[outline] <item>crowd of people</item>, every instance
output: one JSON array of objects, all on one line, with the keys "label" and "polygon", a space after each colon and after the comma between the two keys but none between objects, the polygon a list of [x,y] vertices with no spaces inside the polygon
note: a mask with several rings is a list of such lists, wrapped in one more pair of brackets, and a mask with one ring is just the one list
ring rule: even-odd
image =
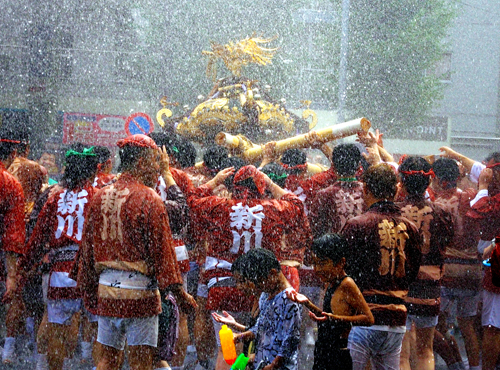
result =
[{"label": "crowd of people", "polygon": [[[229,370],[218,334],[223,324],[233,329],[237,353],[248,355],[250,369],[404,369],[435,369],[435,352],[445,361],[449,369],[494,370],[500,359],[500,290],[496,240],[500,230],[500,153],[493,153],[481,163],[443,146],[441,158],[402,155],[398,162],[384,148],[380,133],[360,132],[356,143],[324,144],[313,131],[307,135],[311,148],[321,149],[331,166],[314,172],[303,149],[290,149],[279,155],[273,142],[265,145],[262,162],[249,163],[220,146],[205,148],[202,163],[194,164],[199,153],[191,142],[171,132],[131,135],[110,148],[73,143],[64,151],[62,175],[58,176],[55,155],[46,151],[37,163],[29,159],[29,135],[0,128],[0,243],[3,254],[3,304],[5,308],[5,336],[1,362],[14,365],[21,337],[30,338],[37,369],[60,370],[79,347],[82,361],[99,370],[120,369],[127,362],[130,369],[183,369],[188,346],[196,349],[196,369]],[[300,350],[314,343],[314,360],[299,362]],[[464,362],[454,334],[460,329],[468,359]]]}]

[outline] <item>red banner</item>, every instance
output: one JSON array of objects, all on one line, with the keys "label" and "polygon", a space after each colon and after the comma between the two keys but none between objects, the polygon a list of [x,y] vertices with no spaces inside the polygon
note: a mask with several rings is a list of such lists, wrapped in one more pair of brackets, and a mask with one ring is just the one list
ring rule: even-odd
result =
[{"label": "red banner", "polygon": [[111,146],[115,146],[117,141],[128,136],[125,130],[125,122],[128,117],[115,115],[78,113],[63,113],[63,144],[70,144],[76,142],[80,142],[86,145]]}]

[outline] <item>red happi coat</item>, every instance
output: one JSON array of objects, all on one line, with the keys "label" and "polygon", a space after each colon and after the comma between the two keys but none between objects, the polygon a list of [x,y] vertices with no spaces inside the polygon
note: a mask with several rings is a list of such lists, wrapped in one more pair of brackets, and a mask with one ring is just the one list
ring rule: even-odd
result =
[{"label": "red happi coat", "polygon": [[[471,208],[467,214],[467,216],[479,222],[480,236],[480,240],[492,240],[499,234],[500,226],[500,193],[493,196],[485,196],[478,200]],[[491,268],[489,267],[485,269],[485,275],[483,279],[483,288],[488,291],[498,294],[500,294],[500,288],[493,285],[492,281]]]},{"label": "red happi coat", "polygon": [[401,209],[392,202],[381,201],[372,205],[365,213],[349,220],[342,232],[348,241],[350,250],[347,259],[347,272],[356,281],[375,318],[375,325],[401,326],[406,324],[407,309],[404,304],[404,300],[408,293],[410,284],[416,279],[419,270],[421,255],[422,239],[414,223],[401,215]]},{"label": "red happi coat", "polygon": [[114,184],[99,190],[90,204],[88,217],[85,227],[78,270],[78,284],[84,293],[85,305],[88,310],[99,315],[124,318],[153,316],[161,313],[161,301],[158,289],[136,290],[103,285],[99,284],[99,274],[108,269],[124,271],[137,272],[157,282],[158,288],[165,289],[174,284],[182,284],[182,279],[176,259],[174,245],[169,225],[169,220],[165,205],[155,191],[141,183],[129,174],[123,174]]},{"label": "red happi coat", "polygon": [[336,182],[337,178],[336,174],[332,168],[331,168],[326,171],[316,174],[309,178],[305,178],[299,175],[289,175],[286,180],[285,185],[285,189],[295,194],[304,204],[307,213],[313,199],[317,191],[328,187]]},{"label": "red happi coat", "polygon": [[315,237],[319,237],[327,233],[337,233],[341,231],[348,220],[361,214],[367,209],[363,197],[363,183],[356,181],[350,182],[339,181],[325,189],[318,191],[309,209],[309,217],[311,228]]},{"label": "red happi coat", "polygon": [[[5,252],[11,252],[22,255],[26,253],[25,242],[24,198],[22,188],[19,182],[10,174],[6,170],[0,161],[0,243],[1,249]],[[0,281],[4,278],[5,273],[3,265],[1,262],[0,273]]]},{"label": "red happi coat", "polygon": [[481,264],[478,257],[477,246],[479,238],[479,226],[477,221],[466,216],[467,213],[470,209],[470,201],[475,198],[477,191],[471,188],[463,190],[456,188],[436,191],[430,188],[428,191],[431,199],[440,205],[443,209],[451,214],[453,222],[454,234],[451,244],[446,248],[444,274],[441,284],[446,287],[478,290],[480,285],[481,277]]},{"label": "red happi coat", "polygon": [[[89,203],[97,190],[88,183],[84,187],[72,190],[62,189],[51,194],[39,215],[37,222],[27,246],[27,258],[20,263],[25,270],[30,269],[42,259],[48,251],[51,267],[48,295],[48,299],[73,299],[80,298],[80,292],[75,281],[71,280],[68,276],[72,269],[83,234],[83,229],[89,208]],[[72,250],[63,250],[73,246]]]},{"label": "red happi coat", "polygon": [[423,197],[408,197],[403,201],[398,203],[402,211],[402,215],[406,217],[415,223],[423,240],[422,249],[422,258],[418,276],[416,281],[411,284],[407,298],[405,300],[410,314],[426,316],[434,316],[439,314],[440,306],[440,282],[444,272],[444,265],[446,250],[448,246],[452,243],[454,235],[454,227],[451,214],[443,209],[438,203],[434,203],[424,199]]},{"label": "red happi coat", "polygon": [[311,239],[311,235],[307,217],[305,216],[302,202],[294,194],[286,194],[278,200],[254,198],[230,199],[213,196],[210,188],[204,185],[196,189],[187,200],[192,213],[193,236],[201,243],[206,241],[207,251],[204,274],[201,280],[210,286],[210,282],[219,278],[232,276],[230,271],[232,263],[241,255],[245,253],[250,249],[261,247],[273,251],[279,260],[290,259],[290,253],[282,247],[292,249],[301,249],[309,246]]},{"label": "red happi coat", "polygon": [[493,196],[487,196],[483,197],[476,202],[467,213],[467,216],[472,218],[478,221],[480,225],[480,240],[491,240],[497,236],[500,229],[500,193]]}]

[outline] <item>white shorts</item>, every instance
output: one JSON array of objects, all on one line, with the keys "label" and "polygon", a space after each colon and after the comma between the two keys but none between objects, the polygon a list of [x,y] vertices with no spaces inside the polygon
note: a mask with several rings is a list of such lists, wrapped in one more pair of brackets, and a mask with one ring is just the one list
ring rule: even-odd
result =
[{"label": "white shorts", "polygon": [[451,320],[455,317],[462,318],[472,317],[477,315],[478,307],[481,297],[481,295],[479,291],[467,289],[451,288],[441,287],[441,306],[440,308],[441,312],[445,312]]},{"label": "white shorts", "polygon": [[200,297],[204,298],[208,298],[208,286],[205,284],[200,284],[199,282],[197,290],[197,296]]},{"label": "white shorts", "polygon": [[52,300],[48,299],[47,302],[47,306],[48,322],[63,325],[71,325],[71,319],[75,313],[78,313],[82,307],[82,303],[81,299],[72,299]]},{"label": "white shorts", "polygon": [[500,329],[500,294],[497,294],[484,290],[483,293],[482,324],[484,326],[492,326]]},{"label": "white shorts", "polygon": [[98,328],[97,341],[100,343],[118,350],[124,350],[126,341],[129,346],[144,346],[157,347],[158,337],[158,316],[135,318],[122,318],[98,316]]}]

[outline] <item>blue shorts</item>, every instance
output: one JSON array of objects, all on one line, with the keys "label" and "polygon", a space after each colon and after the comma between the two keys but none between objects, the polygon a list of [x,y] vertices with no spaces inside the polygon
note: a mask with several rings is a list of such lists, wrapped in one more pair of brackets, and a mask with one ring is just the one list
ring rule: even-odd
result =
[{"label": "blue shorts", "polygon": [[102,344],[120,350],[124,350],[126,341],[129,346],[144,346],[157,347],[158,337],[158,316],[135,318],[122,318],[98,316],[98,328],[97,341]]},{"label": "blue shorts", "polygon": [[481,297],[480,291],[465,289],[441,287],[441,312],[447,313],[450,318],[458,317],[459,318],[463,318],[476,316],[478,311],[478,307]]},{"label": "blue shorts", "polygon": [[78,313],[82,307],[82,303],[81,299],[72,299],[52,300],[48,299],[47,302],[47,306],[48,322],[63,325],[71,325],[71,319],[75,313]]},{"label": "blue shorts", "polygon": [[412,323],[414,323],[416,328],[420,329],[427,328],[431,328],[436,326],[438,322],[438,316],[428,316],[410,315],[410,313],[407,317],[406,324],[406,330],[410,332],[412,325]]}]

